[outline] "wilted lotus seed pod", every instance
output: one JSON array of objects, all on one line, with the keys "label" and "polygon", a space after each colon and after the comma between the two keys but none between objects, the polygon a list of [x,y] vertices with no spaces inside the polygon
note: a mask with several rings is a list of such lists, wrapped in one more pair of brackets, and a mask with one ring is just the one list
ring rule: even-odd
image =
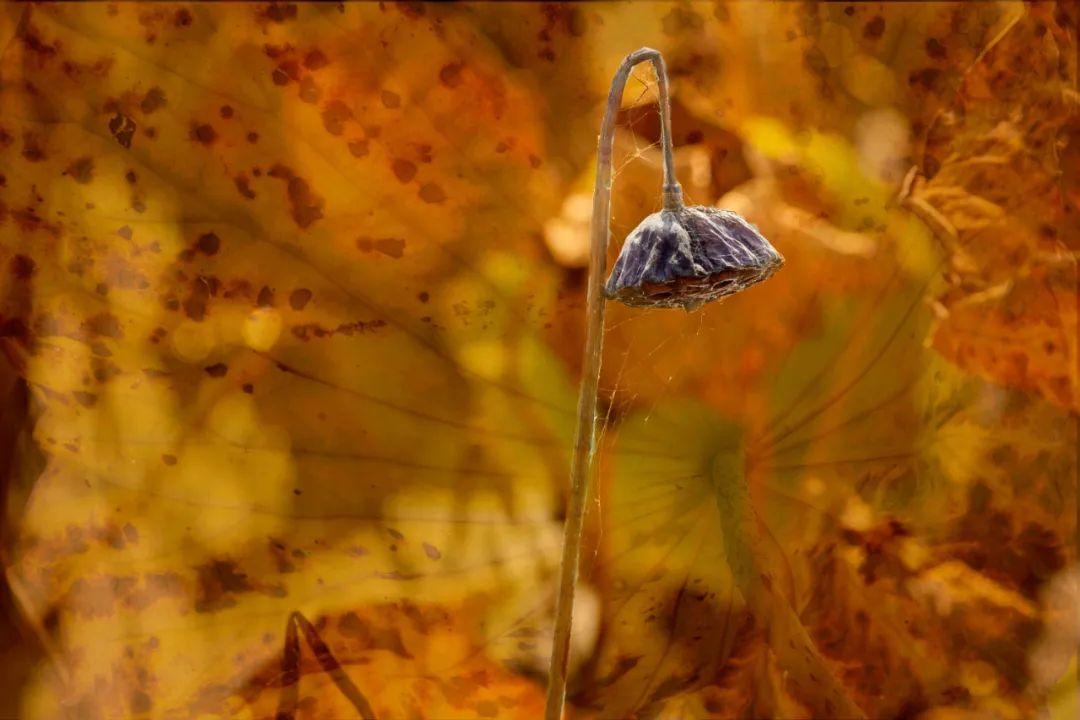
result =
[{"label": "wilted lotus seed pod", "polygon": [[[616,70],[601,126],[591,224],[590,258],[586,307],[586,334],[570,475],[570,494],[567,507],[544,720],[562,720],[568,676],[573,607],[581,553],[586,504],[595,445],[597,396],[603,343],[605,302],[609,297],[630,305],[653,307],[681,307],[689,311],[706,302],[740,291],[771,276],[784,260],[754,227],[733,212],[711,208],[683,206],[681,188],[675,176],[670,117],[670,102],[666,66],[659,51],[644,47],[628,55]],[[663,210],[646,218],[627,239],[605,288],[603,277],[610,236],[610,209],[612,174],[612,150],[616,120],[628,74],[638,62],[649,61],[655,68],[658,86],[664,176],[662,188]]]},{"label": "wilted lotus seed pod", "polygon": [[606,296],[632,306],[647,307],[682,307],[688,311],[723,296],[733,294],[770,277],[784,262],[783,258],[753,225],[734,212],[701,206],[668,208],[645,218],[627,238],[605,287]]}]

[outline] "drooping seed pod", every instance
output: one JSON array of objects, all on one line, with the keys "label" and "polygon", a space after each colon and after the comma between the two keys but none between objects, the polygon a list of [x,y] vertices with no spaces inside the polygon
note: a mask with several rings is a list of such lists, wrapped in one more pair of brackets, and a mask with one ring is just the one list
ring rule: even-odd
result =
[{"label": "drooping seed pod", "polygon": [[[597,402],[604,331],[604,310],[607,297],[632,305],[652,307],[681,307],[689,311],[706,302],[739,291],[770,276],[784,261],[754,227],[734,213],[703,207],[685,208],[675,171],[668,78],[663,56],[652,48],[641,48],[624,58],[613,78],[599,137],[591,229],[586,319],[587,323],[570,472],[570,493],[567,506],[544,719],[562,720],[568,676],[574,600],[584,534],[584,520],[591,479],[597,421]],[[663,211],[647,218],[628,238],[605,288],[602,276],[610,239],[610,208],[612,180],[612,151],[616,120],[628,76],[636,63],[650,61],[657,75],[664,177],[662,187]]]},{"label": "drooping seed pod", "polygon": [[690,311],[704,303],[738,292],[771,276],[784,262],[783,258],[753,225],[734,212],[702,206],[691,206],[657,212],[644,219],[627,238],[605,287],[606,296],[632,306],[645,307],[680,307]]}]

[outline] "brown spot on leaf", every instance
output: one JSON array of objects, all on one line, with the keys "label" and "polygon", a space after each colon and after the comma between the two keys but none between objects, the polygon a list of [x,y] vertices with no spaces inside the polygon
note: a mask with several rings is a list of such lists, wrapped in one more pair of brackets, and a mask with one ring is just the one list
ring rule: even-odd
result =
[{"label": "brown spot on leaf", "polygon": [[246,175],[240,174],[234,178],[234,184],[240,194],[245,198],[250,200],[256,198],[256,193],[251,189],[249,180]]},{"label": "brown spot on leaf", "polygon": [[117,605],[135,586],[135,578],[124,576],[95,575],[87,577],[80,577],[73,582],[68,593],[67,603],[79,617],[86,619],[111,616],[115,611]]},{"label": "brown spot on leaf", "polygon": [[88,344],[92,353],[99,357],[110,357],[112,354],[106,345],[100,340],[94,340],[88,343]]},{"label": "brown spot on leaf", "polygon": [[404,253],[405,240],[398,238],[373,238],[362,236],[357,239],[356,244],[359,249],[364,252],[369,252],[376,251],[388,256],[396,259],[402,257]]},{"label": "brown spot on leaf", "polygon": [[285,74],[286,81],[291,80],[295,82],[300,79],[300,64],[295,61],[297,60],[284,60],[286,61],[277,67]]},{"label": "brown spot on leaf", "polygon": [[925,47],[927,54],[936,60],[942,60],[946,58],[947,54],[947,50],[944,44],[936,38],[931,37],[926,40]]},{"label": "brown spot on leaf", "polygon": [[76,401],[83,406],[89,408],[95,405],[97,400],[97,395],[83,391],[74,391],[72,394]]},{"label": "brown spot on leaf", "polygon": [[426,10],[425,3],[418,0],[400,0],[394,4],[400,12],[411,20],[416,20],[425,15]]},{"label": "brown spot on leaf", "polygon": [[214,128],[210,124],[193,124],[189,132],[189,138],[204,145],[211,145],[217,138],[217,134]]},{"label": "brown spot on leaf", "polygon": [[94,358],[94,368],[93,372],[95,380],[100,383],[104,383],[121,373],[120,368],[114,363],[110,361]]},{"label": "brown spot on leaf", "polygon": [[369,154],[369,142],[365,139],[358,139],[348,142],[348,148],[351,155],[358,158],[366,156]]},{"label": "brown spot on leaf", "polygon": [[[46,232],[55,238],[59,238],[61,234],[61,230],[60,226],[47,222],[31,207],[19,210],[10,210],[9,215],[16,223],[23,232],[30,233],[41,231]],[[0,204],[0,214],[4,209],[3,205]]]},{"label": "brown spot on leaf", "polygon": [[195,604],[196,611],[200,613],[212,612],[235,605],[235,600],[232,595],[255,590],[246,574],[241,572],[236,564],[230,560],[213,560],[205,564],[197,567],[198,597]]},{"label": "brown spot on leaf", "polygon": [[186,298],[182,304],[185,315],[196,322],[201,321],[205,318],[207,310],[207,303],[211,293],[210,286],[206,283],[197,281],[193,283],[191,292],[187,299]]},{"label": "brown spot on leaf", "polygon": [[312,339],[320,339],[340,334],[348,336],[373,332],[387,325],[386,321],[381,319],[369,321],[358,321],[347,323],[341,323],[337,327],[330,329],[325,328],[316,323],[307,323],[294,326],[291,329],[292,334],[299,339],[306,342]]},{"label": "brown spot on leaf", "polygon": [[298,311],[303,310],[312,297],[312,293],[309,289],[303,288],[298,288],[291,293],[289,299],[289,303],[292,309]]},{"label": "brown spot on leaf", "polygon": [[290,80],[290,77],[286,69],[281,64],[272,71],[271,76],[272,81],[275,85],[282,86],[287,85]]},{"label": "brown spot on leaf", "polygon": [[292,51],[292,46],[288,44],[279,46],[268,43],[264,45],[264,52],[270,59],[276,59]]},{"label": "brown spot on leaf", "polygon": [[419,195],[424,202],[431,203],[442,203],[446,198],[445,193],[441,187],[434,183],[426,183],[420,188]]},{"label": "brown spot on leaf", "polygon": [[297,18],[297,5],[290,3],[281,3],[273,2],[261,10],[259,15],[266,20],[275,23],[280,24]]},{"label": "brown spot on leaf", "polygon": [[151,697],[143,690],[137,689],[133,691],[131,698],[131,708],[134,713],[139,714],[147,714],[153,707],[153,703]]},{"label": "brown spot on leaf", "polygon": [[177,464],[177,459],[174,455],[168,454],[162,454],[161,458],[164,464],[168,466],[173,466]]},{"label": "brown spot on leaf", "polygon": [[119,144],[126,149],[131,147],[132,138],[137,128],[137,126],[133,119],[121,113],[118,113],[109,120],[108,127],[110,133]]},{"label": "brown spot on leaf", "polygon": [[224,377],[228,371],[228,366],[224,363],[215,363],[215,364],[205,367],[204,370],[210,377],[219,378]]},{"label": "brown spot on leaf", "polygon": [[150,114],[166,105],[166,99],[163,90],[156,86],[149,89],[143,98],[140,103],[140,108],[144,114]]},{"label": "brown spot on leaf", "polygon": [[[937,83],[941,75],[941,71],[937,68],[926,68],[910,73],[908,79],[909,85],[920,85],[927,90],[932,91],[936,88]],[[928,178],[937,172],[927,172]]]},{"label": "brown spot on leaf", "polygon": [[214,232],[209,232],[201,235],[196,242],[196,247],[199,251],[208,256],[216,255],[220,248],[220,239]]},{"label": "brown spot on leaf", "polygon": [[334,100],[326,105],[323,110],[321,116],[325,128],[331,135],[341,135],[344,131],[344,123],[352,119],[353,114],[350,108],[342,102],[338,100]]},{"label": "brown spot on leaf", "polygon": [[392,164],[392,170],[399,181],[403,183],[407,183],[413,179],[417,172],[417,168],[415,164],[410,161],[402,159],[395,159]]},{"label": "brown spot on leaf", "polygon": [[41,146],[39,137],[31,133],[25,133],[23,139],[23,148],[21,154],[23,158],[30,162],[39,162],[45,159],[45,154]]},{"label": "brown spot on leaf", "polygon": [[10,270],[16,279],[26,281],[35,273],[36,264],[33,259],[25,255],[20,254],[13,256],[10,262]]},{"label": "brown spot on leaf", "polygon": [[323,199],[312,191],[307,181],[293,174],[292,169],[280,164],[276,164],[269,171],[270,176],[287,181],[287,194],[291,207],[291,215],[298,226],[302,229],[308,228],[316,221],[323,217],[322,208],[324,203]]},{"label": "brown spot on leaf", "polygon": [[84,156],[73,161],[63,173],[69,176],[78,183],[83,184],[89,183],[92,179],[93,175],[94,163],[92,157]]},{"label": "brown spot on leaf", "polygon": [[259,292],[256,299],[256,303],[258,307],[273,307],[275,299],[273,290],[267,286],[263,286]]},{"label": "brown spot on leaf", "polygon": [[228,105],[222,105],[219,110],[219,114],[222,119],[231,119],[234,115],[234,111],[232,107]]},{"label": "brown spot on leaf", "polygon": [[460,62],[454,62],[443,66],[440,70],[439,75],[440,82],[448,88],[457,88],[462,82],[461,74],[464,64]]},{"label": "brown spot on leaf", "polygon": [[29,24],[27,24],[22,31],[20,38],[29,50],[40,56],[43,59],[50,58],[56,54],[58,48],[58,44],[48,44],[40,37],[36,28]]},{"label": "brown spot on leaf", "polygon": [[423,542],[422,545],[424,551],[427,557],[432,560],[437,560],[441,559],[441,552],[434,546],[426,542]]},{"label": "brown spot on leaf", "polygon": [[326,66],[329,62],[324,53],[318,49],[313,49],[306,54],[303,61],[304,67],[312,71],[318,70]]},{"label": "brown spot on leaf", "polygon": [[86,319],[82,324],[82,329],[89,337],[108,337],[114,339],[119,339],[123,337],[123,331],[119,321],[114,315],[106,312],[97,314]]},{"label": "brown spot on leaf", "polygon": [[276,566],[277,571],[281,573],[290,573],[296,570],[294,563],[290,560],[285,543],[270,537],[270,544],[269,548],[271,556]]},{"label": "brown spot on leaf", "polygon": [[174,13],[173,21],[175,26],[182,28],[190,27],[193,22],[193,17],[190,11],[186,8],[181,8]]},{"label": "brown spot on leaf", "polygon": [[863,34],[867,39],[876,40],[880,38],[884,33],[886,24],[884,18],[879,15],[867,22],[863,29]]},{"label": "brown spot on leaf", "polygon": [[400,107],[401,103],[401,98],[397,93],[387,90],[383,90],[380,95],[380,98],[383,106],[389,109],[395,109]]},{"label": "brown spot on leaf", "polygon": [[5,320],[0,320],[0,338],[11,338],[23,345],[28,346],[31,341],[31,336],[29,330],[24,321],[20,318],[9,318]]}]

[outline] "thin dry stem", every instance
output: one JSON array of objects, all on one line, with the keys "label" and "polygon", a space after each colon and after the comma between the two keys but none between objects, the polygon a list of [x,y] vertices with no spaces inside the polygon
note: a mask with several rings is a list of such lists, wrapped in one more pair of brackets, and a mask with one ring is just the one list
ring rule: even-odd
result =
[{"label": "thin dry stem", "polygon": [[659,51],[642,47],[625,58],[614,76],[600,132],[591,229],[591,252],[586,311],[587,331],[577,409],[577,421],[570,472],[571,489],[564,528],[564,537],[545,715],[546,720],[561,720],[566,691],[574,598],[578,576],[586,502],[589,491],[594,450],[597,398],[602,351],[605,302],[603,283],[610,232],[609,226],[614,128],[626,81],[632,68],[640,62],[651,61],[658,77],[664,172],[663,196],[665,210],[676,210],[682,207],[681,190],[675,175],[671,136],[669,91],[665,64]]}]

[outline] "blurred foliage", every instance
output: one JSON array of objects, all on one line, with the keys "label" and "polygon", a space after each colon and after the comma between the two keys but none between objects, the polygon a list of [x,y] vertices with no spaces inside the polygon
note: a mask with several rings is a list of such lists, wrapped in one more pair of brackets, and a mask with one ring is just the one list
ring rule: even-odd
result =
[{"label": "blurred foliage", "polygon": [[[187,3],[0,5],[0,466],[3,470],[1,715],[25,717],[223,717],[535,718],[541,712],[581,343],[585,260],[596,133],[611,74],[625,53],[646,44],[664,52],[672,75],[676,163],[689,200],[744,213],[788,259],[770,282],[695,314],[608,308],[598,479],[575,627],[572,718],[833,717],[1073,717],[1076,698],[1077,273],[1080,147],[1077,113],[1077,7],[1069,3]],[[655,84],[644,66],[631,78],[620,120],[612,225],[618,239],[661,203]]]}]

